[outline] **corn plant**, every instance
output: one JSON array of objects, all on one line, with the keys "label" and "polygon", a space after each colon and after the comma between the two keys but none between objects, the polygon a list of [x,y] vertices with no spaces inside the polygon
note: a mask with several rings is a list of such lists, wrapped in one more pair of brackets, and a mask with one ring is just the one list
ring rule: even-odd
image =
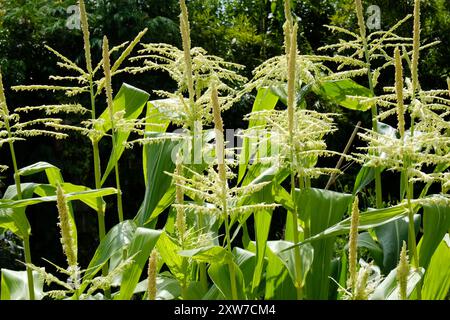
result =
[{"label": "corn plant", "polygon": [[[75,102],[68,104],[18,107],[13,114],[8,109],[0,73],[0,146],[8,143],[15,185],[8,187],[0,201],[0,230],[10,230],[24,241],[26,271],[1,270],[1,299],[112,299],[116,300],[265,299],[336,299],[341,300],[446,299],[450,288],[450,207],[449,138],[450,80],[443,89],[422,89],[419,76],[420,56],[428,48],[439,43],[421,44],[420,0],[414,1],[414,11],[386,31],[367,32],[364,19],[364,2],[355,0],[356,32],[330,25],[328,30],[342,34],[341,42],[323,46],[317,54],[304,54],[298,36],[299,21],[295,20],[289,0],[284,1],[284,52],[263,62],[254,70],[250,81],[240,74],[244,66],[229,62],[192,45],[188,8],[184,0],[179,0],[181,49],[168,44],[142,43],[135,56],[130,56],[145,34],[146,29],[128,43],[111,48],[107,35],[102,40],[102,60],[94,67],[91,55],[88,15],[84,3],[79,0],[86,67],[81,67],[52,48],[47,47],[59,59],[58,66],[77,75],[51,76],[51,80],[77,84],[71,85],[27,85],[13,87],[18,91],[62,91]],[[92,146],[95,188],[65,182],[59,169],[50,163],[40,162],[21,168],[13,145],[36,135],[70,139],[75,130],[89,137]],[[53,201],[59,224],[61,248],[67,263],[62,267],[42,257],[56,272],[52,272],[31,256],[29,241],[32,232],[24,209]],[[131,219],[126,219],[122,195],[119,160],[124,152],[136,152],[141,146],[145,192],[140,208]],[[361,145],[349,152],[353,137],[344,151],[332,150],[326,139],[340,129],[337,122],[341,112],[323,112],[315,107],[323,101],[362,113],[370,111],[370,128],[358,128]],[[77,199],[98,213],[99,244],[88,265],[80,265],[77,225],[72,204]],[[119,73],[150,73],[164,70],[177,84],[173,91],[150,88],[157,98],[150,100],[147,92],[125,83],[114,96],[113,83]],[[243,117],[249,126],[239,133],[243,145],[237,148],[229,147],[222,115],[244,97],[255,95],[252,111]],[[329,190],[330,184],[322,185],[324,175],[335,179],[344,174],[341,165],[345,160],[361,166],[349,193]],[[385,201],[382,196],[385,171],[394,172],[399,180],[398,200]],[[115,194],[119,221],[108,232],[105,227],[106,198]],[[101,173],[99,143],[103,137],[111,137],[112,147],[107,168]],[[281,212],[285,223],[278,237],[271,235],[274,215]],[[60,115],[73,113],[91,116],[78,124],[67,124]],[[412,37],[403,37],[395,33],[413,18]],[[45,117],[21,123],[19,113],[46,113]],[[376,197],[372,204],[361,201],[373,181]],[[81,94],[89,95],[90,105],[87,109],[74,99]],[[47,181],[22,182],[28,177],[45,172]],[[382,73],[392,80],[385,88],[379,88],[378,80]],[[112,170],[115,174],[115,188],[103,187]],[[323,165],[323,158],[338,164],[331,167]],[[119,50],[121,55],[113,63],[111,57]],[[385,120],[396,123],[395,127],[385,124]]]}]

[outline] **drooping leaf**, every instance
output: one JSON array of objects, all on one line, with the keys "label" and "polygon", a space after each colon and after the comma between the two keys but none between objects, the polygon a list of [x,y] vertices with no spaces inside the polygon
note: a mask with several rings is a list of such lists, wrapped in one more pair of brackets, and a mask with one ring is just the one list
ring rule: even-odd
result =
[{"label": "drooping leaf", "polygon": [[[68,187],[69,184],[65,184],[64,180],[59,168],[49,163],[45,162],[38,162],[29,166],[19,169],[19,175],[24,176],[28,176],[36,174],[45,171],[47,178],[49,184],[55,188],[54,190],[49,193],[44,192],[40,192],[41,188],[37,188],[33,191],[41,197],[56,194],[56,188],[58,184],[60,184],[65,193],[77,191],[82,191],[82,189],[72,189]],[[68,204],[69,214],[69,222],[73,231],[73,242],[75,247],[78,248],[78,237],[73,208],[71,203],[69,200]],[[102,200],[103,206],[105,202]],[[88,190],[87,188],[83,190]]]},{"label": "drooping leaf", "polygon": [[[60,185],[64,192],[66,194],[78,192],[88,192],[93,190],[85,186],[70,184],[72,183],[61,183]],[[50,185],[40,185],[33,191],[38,195],[42,197],[52,196],[56,195],[56,186]],[[98,206],[98,202],[96,198],[88,196],[90,197],[81,197],[79,200],[94,210],[97,211]],[[103,208],[106,204],[105,202],[104,200],[101,201]]]},{"label": "drooping leaf", "polygon": [[[392,207],[379,209],[375,209],[364,212],[360,214],[360,217],[358,230],[360,231],[365,230],[379,226],[404,217],[408,214],[408,209],[403,205],[397,205]],[[351,219],[347,218],[320,233],[313,236],[305,240],[301,243],[297,245],[330,237],[348,233],[350,229]]]},{"label": "drooping leaf", "polygon": [[31,232],[31,227],[27,218],[25,212],[24,208],[14,208],[16,209],[8,208],[0,208],[0,227],[10,231],[22,239],[26,238]]},{"label": "drooping leaf", "polygon": [[219,263],[212,263],[208,269],[208,274],[214,283],[226,299],[230,300],[233,299],[231,284],[230,267],[233,268],[235,276],[236,282],[236,286],[237,298],[240,300],[245,300],[247,297],[245,291],[244,277],[240,268],[235,262],[232,260],[225,264]]},{"label": "drooping leaf", "polygon": [[[407,217],[385,224],[374,229],[378,240],[382,249],[383,255],[383,262],[380,266],[385,274],[389,273],[393,269],[397,266],[403,241],[408,241],[408,226],[409,222]],[[414,217],[416,236],[418,232],[421,218],[420,215],[415,215]]]},{"label": "drooping leaf", "polygon": [[[377,266],[382,266],[383,264],[383,251],[379,244],[373,239],[369,232],[363,232],[358,235],[358,241],[357,243],[359,248],[365,248],[369,251]],[[346,249],[348,249],[348,245],[347,244]]]},{"label": "drooping leaf", "polygon": [[[181,292],[181,288],[177,280],[171,276],[169,272],[163,272],[157,276],[156,281],[156,285],[157,289],[156,294],[156,300],[173,300],[180,296]],[[146,279],[140,282],[139,282],[134,291],[135,295],[137,293],[146,292],[148,289],[148,279]]]},{"label": "drooping leaf", "polygon": [[274,253],[268,248],[265,252],[268,260],[266,269],[265,270],[265,285],[264,300],[270,300],[274,299],[279,300],[287,300],[296,299],[296,289],[290,276],[288,269],[278,256]]},{"label": "drooping leaf", "polygon": [[[286,267],[293,282],[295,283],[296,279],[296,267],[295,263],[294,250],[285,250],[292,247],[293,243],[287,241],[279,240],[277,241],[268,241],[267,243],[268,247],[280,260]],[[312,265],[313,264],[314,250],[311,244],[306,244],[300,247],[301,265],[303,266],[301,267],[302,273],[301,278],[304,286],[306,281],[308,273],[309,273]]]},{"label": "drooping leaf", "polygon": [[45,171],[46,174],[48,178],[50,184],[53,184],[53,182],[61,179],[60,169],[53,165],[49,163],[45,162],[38,162],[23,168],[19,169],[18,172],[20,176],[28,176],[36,174]]},{"label": "drooping leaf", "polygon": [[370,107],[370,105],[362,105],[358,99],[353,97],[370,97],[374,94],[367,88],[358,84],[354,81],[350,79],[341,79],[339,80],[330,80],[319,82],[316,88],[316,93],[320,95],[324,98],[330,100],[330,101],[348,109],[364,111],[368,110]]},{"label": "drooping leaf", "polygon": [[195,249],[187,250],[182,250],[177,253],[183,257],[188,257],[200,262],[213,263],[226,263],[232,259],[227,250],[220,246],[209,246],[207,247],[203,247]]},{"label": "drooping leaf", "polygon": [[375,176],[375,168],[366,166],[363,166],[360,170],[356,178],[354,186],[353,193],[355,195],[359,193],[369,184],[374,180]]},{"label": "drooping leaf", "polygon": [[[18,200],[0,200],[0,209],[17,208],[23,208],[32,205],[48,202],[56,202],[56,195],[54,196],[49,196],[34,198]],[[92,199],[109,195],[116,194],[117,190],[113,188],[105,188],[103,189],[74,192],[69,193],[65,194],[67,201],[77,200],[81,200],[88,201],[88,199]]]},{"label": "drooping leaf", "polygon": [[167,266],[173,275],[178,281],[183,282],[186,278],[186,274],[189,268],[188,259],[184,258],[177,253],[181,251],[181,247],[170,237],[164,232],[161,235],[157,244],[158,251],[163,261]]},{"label": "drooping leaf", "polygon": [[[12,209],[0,209],[0,226],[2,233],[6,230],[8,230],[15,234],[21,238],[23,238],[23,234],[20,231],[21,228],[18,226],[21,224],[14,220],[14,216],[13,211]],[[29,226],[27,226],[23,229],[29,230]]]},{"label": "drooping leaf", "polygon": [[[24,239],[30,235],[31,231],[31,227],[28,219],[26,215],[26,207],[10,207],[6,206],[6,207],[0,209],[0,227],[1,227],[10,231],[17,235],[19,238]],[[20,187],[22,191],[22,199],[28,199],[32,197],[35,189],[39,186],[39,184],[33,183],[22,183]],[[19,199],[16,185],[10,185],[6,190],[3,196],[3,200],[6,202],[11,201],[16,201]]]},{"label": "drooping leaf", "polygon": [[[98,273],[106,262],[117,253],[122,253],[124,248],[126,248],[131,242],[137,228],[134,222],[130,220],[126,220],[114,226],[106,235],[97,248],[84,276],[84,280],[90,280]],[[88,285],[87,281],[83,281],[80,291],[82,292]]]}]

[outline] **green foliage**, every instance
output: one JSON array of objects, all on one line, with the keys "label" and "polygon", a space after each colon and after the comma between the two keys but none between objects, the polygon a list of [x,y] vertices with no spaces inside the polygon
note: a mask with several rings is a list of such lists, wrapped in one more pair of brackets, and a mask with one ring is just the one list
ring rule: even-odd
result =
[{"label": "green foliage", "polygon": [[[49,62],[35,42],[56,41],[65,25],[63,9],[76,1],[13,1],[0,4],[0,62],[15,90],[32,92],[19,96],[0,85],[0,148],[12,159],[3,161],[12,168],[1,167],[8,177],[0,202],[0,240],[13,234],[23,241],[25,272],[1,268],[0,300],[47,299],[61,300],[200,299],[254,300],[263,299],[350,299],[354,300],[447,299],[450,285],[449,262],[450,201],[449,140],[450,87],[431,91],[428,87],[448,71],[444,68],[423,82],[419,70],[443,58],[431,35],[435,27],[430,17],[448,26],[448,11],[436,12],[430,3],[422,5],[422,34],[420,30],[419,0],[415,1],[413,37],[403,15],[412,9],[387,12],[382,31],[366,32],[365,10],[360,1],[314,1],[196,0],[132,2],[93,1],[79,2],[82,30],[67,30],[60,51],[47,47],[68,74],[49,78],[53,81],[64,81],[64,85],[18,85],[13,81],[47,83],[47,74],[58,74],[48,65],[34,77],[36,61]],[[78,168],[61,154],[63,167],[43,160],[20,168],[25,153],[17,145],[31,143],[36,134],[72,140],[78,132],[88,137],[92,147],[84,156],[93,156],[93,172]],[[59,216],[63,262],[31,259],[30,243],[37,225],[45,225],[35,207]],[[249,114],[238,119],[248,121],[239,155],[227,147],[223,115],[235,114],[237,105],[254,100]],[[88,264],[78,259],[84,216],[80,204],[97,214],[99,240]],[[329,143],[331,134],[341,134],[338,119],[350,115],[365,121],[357,137],[342,153]],[[11,39],[23,34],[34,61],[19,62],[12,58],[16,44]],[[330,191],[323,177],[339,178],[347,167],[354,164],[357,174],[345,176],[351,182]],[[134,192],[119,182],[140,180],[135,197],[140,208],[128,201],[122,206],[122,195]],[[92,188],[85,186],[83,176],[63,180],[67,169],[93,176]],[[112,43],[124,41],[135,28],[144,29],[131,41],[109,49],[108,34]],[[358,203],[371,197],[371,184],[375,181],[375,201]],[[316,23],[329,23],[330,18],[335,25],[315,29]],[[116,187],[108,187],[113,169]],[[442,9],[445,2],[436,0],[432,4]],[[109,195],[117,196],[117,206],[112,205]],[[124,166],[128,157],[139,161]],[[254,70],[252,75],[240,63]],[[106,91],[106,105],[100,97]],[[117,207],[118,219],[111,213]]]}]

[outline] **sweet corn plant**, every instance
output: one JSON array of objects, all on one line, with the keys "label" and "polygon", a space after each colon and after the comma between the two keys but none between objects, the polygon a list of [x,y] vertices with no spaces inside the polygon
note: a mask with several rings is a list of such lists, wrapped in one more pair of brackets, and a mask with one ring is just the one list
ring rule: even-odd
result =
[{"label": "sweet corn plant", "polygon": [[[301,54],[302,43],[297,39],[299,23],[291,12],[290,1],[284,1],[284,53],[266,60],[253,71],[253,79],[247,79],[239,73],[245,67],[212,55],[191,43],[189,16],[185,0],[179,0],[181,48],[166,44],[141,43],[145,29],[131,41],[110,48],[107,36],[103,37],[102,60],[96,63],[92,60],[89,21],[84,2],[79,0],[85,62],[81,66],[50,47],[65,75],[54,75],[49,79],[57,84],[22,85],[11,88],[17,91],[63,91],[72,103],[25,106],[9,110],[0,73],[0,146],[3,154],[11,157],[12,168],[0,167],[14,178],[14,185],[8,186],[0,200],[0,232],[12,232],[23,241],[25,271],[2,269],[0,299],[5,300],[28,299],[109,299],[178,300],[201,299],[289,299],[388,300],[447,299],[450,286],[450,135],[450,80],[440,89],[421,88],[419,74],[420,56],[431,46],[440,44],[421,42],[420,0],[414,1],[414,12],[387,30],[369,33],[365,25],[362,0],[354,0],[357,23],[353,31],[330,25],[328,30],[341,34],[340,42],[322,47],[316,54]],[[31,136],[42,135],[58,139],[70,139],[73,131],[81,132],[92,144],[95,184],[90,187],[64,181],[61,171],[51,163],[39,162],[24,168],[14,146]],[[31,255],[32,230],[27,217],[27,208],[53,202],[61,235],[61,248],[67,263],[63,267]],[[338,130],[339,112],[321,112],[307,96],[362,113],[370,112],[372,127],[354,129],[362,144],[351,152],[330,149],[326,138]],[[120,159],[124,152],[137,152],[142,148],[145,193],[139,211],[131,215],[122,197]],[[97,213],[99,242],[88,266],[78,262],[77,219],[72,202],[79,200]],[[238,134],[243,144],[235,149],[226,138],[222,115],[244,97],[256,94],[251,112],[245,116],[249,126]],[[174,92],[150,88],[139,89],[124,82],[117,94],[111,89],[118,73],[151,73],[157,71],[167,73],[178,85]],[[333,191],[320,178],[328,175],[335,179],[344,173],[340,169],[343,161],[355,162],[360,168],[349,193]],[[384,174],[391,170],[399,180],[398,201],[389,203],[383,196]],[[116,196],[117,222],[109,231],[105,225],[105,215],[114,215],[105,205]],[[270,234],[275,213],[282,215],[285,223],[280,237],[274,239]],[[395,30],[411,21],[413,26],[411,38],[397,35]],[[374,202],[365,204],[360,199],[372,184],[376,193]],[[109,155],[100,154],[99,145],[108,139],[111,147]],[[79,123],[70,123],[64,120],[73,113],[86,118]],[[390,86],[379,88],[378,79],[382,75],[392,80]],[[90,106],[84,106],[77,100],[80,95],[89,96]],[[114,170],[115,186],[107,187],[107,178]],[[336,162],[336,166],[324,167],[323,158]],[[152,101],[146,91],[152,90],[160,98]],[[101,169],[101,157],[107,157],[107,168]],[[36,173],[45,173],[46,181],[38,181]],[[111,54],[120,52],[118,60],[111,61]],[[387,119],[396,126],[383,123]]]}]

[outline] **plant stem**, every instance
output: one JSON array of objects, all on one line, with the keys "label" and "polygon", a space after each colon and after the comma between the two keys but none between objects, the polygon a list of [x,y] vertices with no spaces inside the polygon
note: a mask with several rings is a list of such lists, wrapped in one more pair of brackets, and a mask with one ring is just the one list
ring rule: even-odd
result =
[{"label": "plant stem", "polygon": [[[101,169],[99,149],[97,137],[92,139],[94,170],[95,188],[100,190],[101,186]],[[97,201],[97,211],[98,225],[99,241],[101,242],[104,238],[106,233],[105,222],[105,213],[103,209],[103,205],[102,198],[98,196]],[[91,109],[92,120],[96,120],[95,104],[94,83],[93,85],[92,74],[89,80],[90,87]],[[105,263],[102,269],[102,276],[106,276],[108,273],[108,263]],[[106,289],[105,293],[108,299],[110,297],[110,291]]]},{"label": "plant stem", "polygon": [[[16,159],[15,150],[12,141],[10,141],[9,144],[13,166],[14,174],[14,178],[18,200],[21,200],[22,198],[22,192],[21,187],[20,176],[18,172],[17,160]],[[11,134],[9,132],[9,125],[8,123],[7,129],[9,138],[11,138]]]},{"label": "plant stem", "polygon": [[[25,258],[27,275],[28,284],[29,300],[35,300],[34,286],[34,282],[32,270],[28,265],[32,263],[31,254],[30,244],[29,239],[30,234],[26,234],[23,238],[24,254]],[[11,152],[11,156],[13,164],[14,174],[14,178],[16,186],[18,200],[22,200],[22,194],[21,187],[20,176],[18,172],[17,160],[16,159],[14,147],[12,141],[10,141],[9,144]],[[7,134],[11,135],[10,131],[9,129]],[[9,128],[9,122],[7,126]]]},{"label": "plant stem", "polygon": [[[95,188],[100,190],[101,186],[101,169],[99,149],[98,141],[95,137],[92,141],[93,153],[94,168]],[[102,200],[100,196],[97,200],[97,212],[98,216],[99,236],[100,241],[104,239],[105,233],[105,221]],[[92,77],[90,80],[90,88],[91,106],[92,120],[96,120],[95,103],[95,98]]]},{"label": "plant stem", "polygon": [[[94,164],[95,186],[96,190],[101,188],[100,181],[100,170],[99,151],[98,142],[94,141],[92,145],[93,145]],[[97,206],[98,206],[97,210],[98,218],[99,236],[100,242],[105,236],[105,213],[104,213],[102,200],[99,196],[99,198],[97,198]]]},{"label": "plant stem", "polygon": [[[408,226],[409,244],[408,246],[410,251],[412,254],[412,262],[415,267],[419,267],[419,262],[417,252],[417,247],[415,235],[414,214],[414,212],[412,206],[411,200],[413,196],[413,185],[412,183],[408,181],[407,188],[407,194],[408,212],[408,216],[409,222]],[[409,180],[407,175],[406,179]]]},{"label": "plant stem", "polygon": [[[99,152],[98,141],[94,140],[92,144],[93,148],[94,164],[95,188],[97,189],[101,188],[100,157]],[[97,200],[98,228],[99,226],[99,240],[102,241],[106,234],[105,227],[105,213],[103,209],[103,205],[101,196]]]},{"label": "plant stem", "polygon": [[[28,266],[26,267],[27,273],[28,285],[29,299],[31,300],[35,300],[34,285],[34,281],[32,272],[31,268]],[[31,253],[29,239],[29,235],[26,235],[23,240],[24,249],[25,257],[25,261],[27,264],[31,264]]]},{"label": "plant stem", "polygon": [[[20,178],[15,151],[11,129],[8,116],[9,116],[9,113],[8,108],[6,104],[6,100],[4,97],[1,99],[5,100],[4,105],[4,113],[3,120],[6,130],[8,134],[8,139],[9,139],[8,143],[10,150],[11,158],[13,166],[14,174],[14,178],[18,200],[22,200],[22,194]],[[0,88],[2,92],[0,94],[4,95],[3,94],[3,85],[1,81],[2,81],[1,74],[0,75]]]},{"label": "plant stem", "polygon": [[[9,141],[8,141],[14,173],[14,179],[16,187],[17,196],[18,200],[22,200],[22,193],[20,177],[17,162],[14,145],[12,138],[13,138],[11,131],[9,120],[9,113],[8,108],[6,104],[6,99],[4,95],[3,88],[2,77],[0,73],[0,90],[1,98],[4,104],[3,120],[8,136]],[[25,261],[27,265],[26,268],[28,282],[29,300],[35,300],[34,287],[34,281],[33,277],[32,270],[28,265],[32,263],[31,257],[31,253],[29,241],[29,233],[23,235],[23,243],[24,249]]]},{"label": "plant stem", "polygon": [[[368,78],[369,88],[373,95],[375,95],[374,88],[373,79],[373,75],[371,69],[370,55],[369,48],[368,44],[362,5],[361,0],[356,0],[356,9],[361,39],[363,44],[364,54],[367,66],[367,74]],[[382,208],[383,205],[382,200],[382,191],[381,174],[381,170],[378,166],[375,169],[375,181],[376,203],[376,208]],[[378,113],[376,105],[371,105],[372,126],[372,130],[378,133],[378,121],[377,119]],[[375,154],[377,153],[375,150]]]},{"label": "plant stem", "polygon": [[[294,284],[296,288],[297,292],[297,300],[303,300],[302,275],[302,264],[300,252],[300,248],[297,247],[293,249],[294,251],[294,258],[296,278]],[[297,209],[295,193],[295,174],[291,173],[291,197],[293,202],[292,223],[293,240],[295,244],[299,243],[298,221],[297,214]]]},{"label": "plant stem", "polygon": [[237,301],[238,297],[237,293],[236,276],[234,266],[231,243],[230,230],[227,199],[228,193],[228,185],[225,161],[225,149],[224,134],[223,121],[221,117],[221,113],[218,93],[216,85],[213,82],[211,93],[211,102],[213,110],[214,124],[216,144],[215,145],[219,179],[221,186],[222,213],[225,224],[225,239],[230,261],[228,262],[231,282],[232,299]]},{"label": "plant stem", "polygon": [[[201,262],[200,264],[199,262],[199,272],[200,282],[202,286],[202,287],[205,291],[208,290],[208,284],[206,268],[206,264]],[[198,228],[202,234],[203,224],[203,214],[204,213],[200,212],[198,214]],[[201,204],[202,204],[201,200],[200,203]]]},{"label": "plant stem", "polygon": [[[206,263],[200,262],[198,264],[199,270],[199,274],[200,282],[202,286],[202,287],[206,292],[208,289],[208,282],[206,268]],[[195,148],[196,134],[196,127],[195,125],[189,128],[191,133],[190,138],[191,139],[193,148],[192,149],[191,159],[195,159],[195,154],[196,146]],[[197,229],[199,233],[199,235],[203,234],[203,215],[202,211],[197,213],[198,220],[197,225]],[[204,204],[202,200],[199,198],[195,199],[195,200],[197,204],[202,205]],[[202,127],[201,125],[200,123],[200,127]]]},{"label": "plant stem", "polygon": [[[238,300],[237,288],[236,281],[236,277],[235,270],[233,265],[233,261],[231,260],[228,264],[229,268],[231,285],[232,296],[232,300]],[[228,215],[225,210],[224,214],[225,226],[226,240],[225,238],[227,245],[227,249],[230,254],[231,257],[232,255],[231,241],[230,232],[230,228],[228,219]]]},{"label": "plant stem", "polygon": [[[408,245],[410,253],[413,259],[412,263],[415,268],[419,268],[419,261],[417,251],[416,235],[415,231],[414,218],[414,211],[412,207],[411,200],[413,196],[413,184],[410,182],[408,182],[407,192],[408,204],[408,241]],[[418,283],[416,287],[417,296],[418,300],[421,300],[422,282],[422,278]]]},{"label": "plant stem", "polygon": [[[375,180],[376,202],[376,208],[383,208],[382,195],[381,169],[377,166],[375,169]],[[369,88],[374,95],[374,88],[372,80],[372,74],[370,70],[370,61],[369,54],[367,46],[367,42],[365,39],[364,43],[365,49],[365,53],[368,65],[368,70]],[[378,113],[377,108],[374,104],[371,108],[372,122],[372,130],[378,133],[378,123],[377,119]]]},{"label": "plant stem", "polygon": [[[123,211],[122,197],[122,193],[120,184],[119,167],[118,163],[116,163],[115,168],[116,185],[117,193],[117,198],[118,214],[119,222],[123,222],[124,218]],[[115,147],[114,147],[112,152],[114,153],[114,151]],[[114,144],[116,143],[114,142],[113,142]]]},{"label": "plant stem", "polygon": [[[285,1],[285,5],[286,17],[288,26],[285,32],[286,48],[286,53],[288,68],[288,81],[287,86],[288,88],[287,103],[288,129],[289,133],[291,181],[291,196],[293,204],[292,221],[292,231],[294,244],[298,244],[299,240],[297,210],[295,192],[295,181],[296,173],[295,166],[296,160],[294,146],[294,131],[295,123],[294,123],[296,100],[295,101],[296,73],[297,45],[297,36],[298,26],[297,24],[293,25],[290,10],[289,1]],[[303,300],[302,275],[302,262],[301,260],[300,247],[294,248],[294,259],[296,274],[296,278],[294,284],[297,291],[297,300]],[[299,176],[299,181],[302,179]],[[308,223],[306,220],[305,225]]]},{"label": "plant stem", "polygon": [[[109,51],[109,45],[108,38],[104,35],[103,42],[103,66],[105,78],[105,88],[107,100],[107,106],[110,119],[111,126],[112,144],[112,154],[115,158],[115,152],[117,145],[117,131],[115,125],[114,112],[113,108],[114,108],[112,93],[112,80],[110,60]],[[117,205],[119,220],[122,223],[123,219],[122,194],[120,186],[119,163],[119,158],[114,163],[115,177],[116,181],[117,197]]]}]

